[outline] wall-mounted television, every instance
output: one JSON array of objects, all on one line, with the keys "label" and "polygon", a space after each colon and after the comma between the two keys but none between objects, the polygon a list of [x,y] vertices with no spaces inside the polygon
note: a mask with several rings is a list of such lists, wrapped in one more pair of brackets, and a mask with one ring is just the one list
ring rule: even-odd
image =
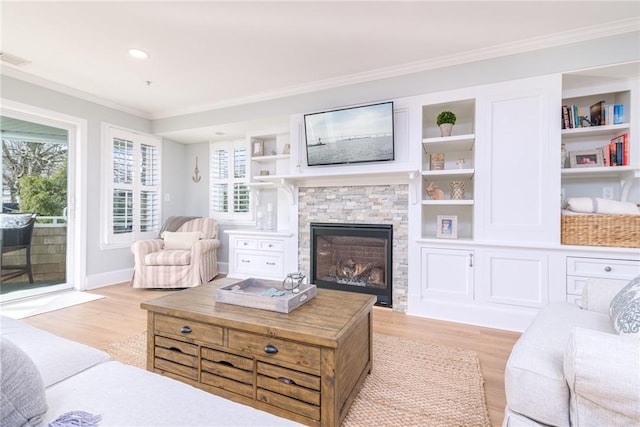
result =
[{"label": "wall-mounted television", "polygon": [[394,160],[393,102],[387,102],[307,114],[304,117],[306,143],[307,165],[312,166],[388,161]]}]

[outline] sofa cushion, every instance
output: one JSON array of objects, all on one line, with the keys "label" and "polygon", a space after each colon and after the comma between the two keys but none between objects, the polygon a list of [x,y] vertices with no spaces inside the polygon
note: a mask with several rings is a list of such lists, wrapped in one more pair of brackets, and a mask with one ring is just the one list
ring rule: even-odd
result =
[{"label": "sofa cushion", "polygon": [[179,266],[190,265],[191,255],[191,250],[164,250],[150,253],[145,256],[145,265],[168,266]]},{"label": "sofa cushion", "polygon": [[59,337],[31,326],[21,321],[4,316],[0,316],[0,334],[21,348],[33,360],[41,375],[45,388],[86,369],[110,359],[108,354],[88,346]]},{"label": "sofa cushion", "polygon": [[570,390],[570,413],[571,425],[616,426],[640,426],[640,341],[634,337],[612,334],[584,328],[575,328],[567,345],[564,360],[564,369]]},{"label": "sofa cushion", "polygon": [[94,367],[70,378],[47,389],[49,408],[45,416],[45,422],[49,422],[64,413],[71,411],[83,411],[102,416],[100,427],[115,426],[200,426],[213,425],[236,426],[296,426],[300,424],[206,392],[176,380],[117,362],[111,361]]},{"label": "sofa cushion", "polygon": [[43,416],[47,410],[46,396],[42,378],[36,366],[26,353],[8,339],[0,336],[0,426],[20,426],[25,425],[36,426],[41,424]]},{"label": "sofa cushion", "polygon": [[573,327],[578,326],[614,334],[608,315],[581,309],[576,305],[565,303],[552,303],[542,308],[532,323],[515,345],[507,362],[505,373],[505,390],[507,398],[507,406],[513,411],[544,424],[557,425],[569,425],[569,389],[563,372],[563,360],[566,346]]},{"label": "sofa cushion", "polygon": [[640,338],[640,275],[632,280],[623,288],[616,295],[611,302],[610,309],[610,316],[614,328],[619,334],[632,335]]},{"label": "sofa cushion", "polygon": [[164,249],[167,250],[177,249],[184,250],[190,250],[194,243],[198,241],[202,237],[202,233],[200,231],[184,232],[173,232],[165,231],[162,235],[164,242]]}]

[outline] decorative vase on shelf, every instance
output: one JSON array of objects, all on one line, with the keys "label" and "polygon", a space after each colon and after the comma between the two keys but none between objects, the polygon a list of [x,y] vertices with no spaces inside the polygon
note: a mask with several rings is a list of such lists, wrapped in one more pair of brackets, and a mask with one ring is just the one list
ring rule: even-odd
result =
[{"label": "decorative vase on shelf", "polygon": [[450,184],[450,196],[451,200],[462,200],[464,199],[464,195],[465,187],[464,182],[460,181],[452,181]]}]

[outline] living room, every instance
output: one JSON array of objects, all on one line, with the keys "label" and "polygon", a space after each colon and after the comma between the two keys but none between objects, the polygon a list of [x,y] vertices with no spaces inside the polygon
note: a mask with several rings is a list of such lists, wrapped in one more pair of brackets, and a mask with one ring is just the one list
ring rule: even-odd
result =
[{"label": "living room", "polygon": [[[3,13],[3,50],[33,62],[23,66],[2,65],[2,115],[64,124],[71,129],[76,146],[70,150],[70,189],[74,202],[68,257],[73,260],[66,280],[71,288],[99,293],[115,284],[129,283],[133,273],[132,241],[116,241],[107,237],[104,172],[108,166],[104,153],[105,126],[161,138],[161,220],[178,215],[217,217],[211,212],[211,144],[240,140],[249,145],[253,140],[276,141],[276,156],[290,149],[287,159],[274,159],[274,167],[260,160],[250,163],[253,184],[251,216],[238,221],[220,217],[218,271],[234,275],[233,239],[275,231],[290,248],[282,273],[301,271],[310,277],[309,222],[390,223],[394,224],[392,309],[374,309],[398,331],[413,324],[413,318],[434,319],[433,329],[448,331],[447,321],[462,324],[462,331],[480,342],[495,329],[505,333],[494,340],[500,360],[493,360],[492,350],[477,343],[471,345],[494,370],[484,371],[486,381],[496,384],[489,412],[502,419],[504,407],[504,363],[516,339],[545,304],[579,297],[577,289],[568,290],[571,260],[584,258],[621,260],[635,266],[640,259],[636,246],[566,247],[561,246],[560,199],[554,195],[567,190],[569,197],[600,197],[602,187],[612,187],[614,200],[640,201],[640,185],[635,183],[640,162],[637,133],[631,130],[631,164],[622,175],[599,177],[592,183],[550,166],[560,164],[560,109],[564,99],[580,98],[595,87],[603,93],[628,93],[631,112],[638,108],[637,84],[639,53],[638,5],[633,2],[617,2],[604,10],[589,4],[576,17],[554,18],[556,28],[492,45],[461,47],[458,52],[441,53],[419,64],[414,60],[374,73],[374,65],[348,77],[320,80],[293,88],[285,84],[234,96],[235,102],[193,96],[194,104],[166,106],[162,93],[168,83],[155,79],[151,68],[129,60],[124,67],[142,84],[130,92],[142,101],[128,105],[108,97],[111,82],[95,80],[96,92],[80,87],[47,79],[31,47],[17,42],[24,35],[17,25],[34,11],[28,5],[8,4]],[[391,162],[309,167],[306,162],[304,115],[390,101],[394,104],[395,157]],[[465,168],[475,168],[472,181],[465,180],[467,200],[445,204],[424,195],[432,179],[448,192],[436,174],[429,174],[424,146],[435,136],[435,115],[448,106],[459,115],[454,135],[475,133],[475,151],[465,159]],[[485,143],[517,136],[527,146],[544,142],[525,170],[525,160],[511,170],[496,168],[497,179],[486,166],[519,153],[505,145]],[[458,239],[436,237],[436,216],[456,217]],[[90,5],[77,8],[49,3],[42,10],[67,14],[77,20],[91,11]],[[518,133],[505,114],[516,105],[527,108],[528,119]],[[276,211],[273,228],[256,230],[258,214]],[[201,85],[223,85],[185,68],[178,81],[198,75]],[[505,187],[494,183],[519,169],[517,184]],[[146,330],[144,311],[128,335]],[[514,17],[518,9],[501,2],[505,16]],[[110,337],[92,344],[101,348],[123,337]],[[534,173],[548,176],[533,183],[523,177]],[[270,18],[251,18],[258,31]],[[156,295],[147,292],[134,299],[135,305]],[[254,68],[268,68],[265,58],[251,62]],[[633,130],[639,125],[636,113],[627,117]],[[425,266],[436,267],[427,281],[423,280]],[[540,6],[524,3],[522,16]],[[519,104],[534,96],[540,104]],[[386,318],[388,310],[400,316],[400,320]],[[506,147],[505,157],[489,157]],[[36,39],[46,40],[47,25]],[[509,135],[498,135],[495,129],[508,129]],[[514,290],[514,275],[522,285]],[[150,59],[163,55],[150,50]],[[464,338],[451,345],[464,347]],[[143,102],[159,104],[151,110]],[[62,46],[69,41],[63,38],[55,42]],[[493,218],[496,208],[505,214]],[[553,7],[576,6],[571,2]],[[526,225],[513,220],[519,215]]]}]

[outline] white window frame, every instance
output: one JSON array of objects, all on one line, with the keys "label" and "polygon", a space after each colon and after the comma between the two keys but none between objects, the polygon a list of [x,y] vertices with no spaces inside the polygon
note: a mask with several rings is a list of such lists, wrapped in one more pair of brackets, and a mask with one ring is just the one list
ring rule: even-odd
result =
[{"label": "white window frame", "polygon": [[[160,220],[162,216],[162,202],[161,198],[162,192],[162,138],[149,134],[122,128],[108,123],[102,123],[102,180],[101,237],[101,249],[112,249],[129,247],[134,242],[138,240],[156,238],[161,225]],[[115,137],[133,142],[133,179],[131,184],[114,183],[113,160],[113,141]],[[113,210],[114,200],[113,194],[115,188],[122,188],[133,191],[133,210],[132,215],[134,227],[131,232],[115,234],[113,230],[114,220]],[[150,191],[157,192],[158,200],[157,225],[154,229],[144,232],[140,230],[141,221],[140,208],[142,191]],[[140,180],[141,172],[140,158],[143,144],[155,147],[157,151],[157,162],[158,170],[157,185],[143,185]]]},{"label": "white window frame", "polygon": [[[209,186],[209,216],[223,223],[244,224],[250,224],[254,223],[254,209],[253,194],[250,187],[250,150],[249,143],[244,138],[239,140],[223,141],[214,141],[209,144],[210,167]],[[234,184],[241,184],[243,183],[247,185],[249,193],[249,207],[248,211],[239,213],[233,211],[234,206],[233,199],[234,195],[233,188]],[[228,206],[228,212],[213,211],[213,187],[217,184],[227,184],[229,197]],[[214,170],[213,153],[220,149],[228,151],[228,177],[223,179],[214,177]],[[241,178],[234,178],[234,148],[244,148],[246,153],[245,158],[245,176]]]}]

